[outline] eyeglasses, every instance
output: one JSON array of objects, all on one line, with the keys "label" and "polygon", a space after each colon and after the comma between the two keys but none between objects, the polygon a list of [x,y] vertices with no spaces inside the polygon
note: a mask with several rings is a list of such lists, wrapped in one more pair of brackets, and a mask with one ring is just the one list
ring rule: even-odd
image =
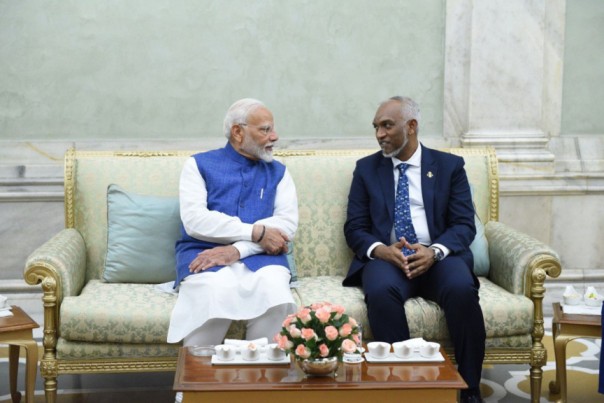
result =
[{"label": "eyeglasses", "polygon": [[246,123],[238,123],[239,126],[248,126],[257,128],[260,132],[267,136],[271,133],[275,133],[274,128],[274,127],[269,125],[261,126],[249,125]]}]

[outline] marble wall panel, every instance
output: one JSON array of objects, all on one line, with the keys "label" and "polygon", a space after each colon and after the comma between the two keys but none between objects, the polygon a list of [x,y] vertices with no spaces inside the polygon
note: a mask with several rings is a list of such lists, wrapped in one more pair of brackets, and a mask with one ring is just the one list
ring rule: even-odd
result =
[{"label": "marble wall panel", "polygon": [[564,61],[563,110],[561,124],[561,135],[575,135],[579,134],[600,135],[604,134],[604,122],[602,118],[602,105],[601,101],[604,97],[604,80],[602,80],[602,71],[604,71],[604,36],[603,32],[604,2],[600,0],[588,0],[576,1],[566,0],[566,27]]},{"label": "marble wall panel", "polygon": [[25,262],[29,254],[61,230],[64,226],[64,208],[62,202],[24,202],[20,203],[6,202],[0,202],[0,280],[11,279],[22,279]]},{"label": "marble wall panel", "polygon": [[604,250],[601,245],[604,238],[604,216],[601,209],[604,204],[604,195],[600,194],[588,195],[557,197],[553,199],[552,208],[555,213],[552,219],[552,240],[551,244],[560,254],[564,268],[583,271],[593,269],[604,271]]},{"label": "marble wall panel", "polygon": [[540,132],[542,116],[542,86],[544,78],[544,29],[545,6],[543,1],[494,0],[482,2],[473,2],[472,37],[472,53],[470,73],[470,132],[480,132],[486,130],[492,132]]},{"label": "marble wall panel", "polygon": [[552,197],[548,196],[510,196],[500,195],[500,208],[499,221],[513,228],[530,235],[544,243],[551,245],[552,202]]},{"label": "marble wall panel", "polygon": [[584,136],[579,138],[578,139],[578,146],[581,157],[585,162],[582,169],[586,172],[598,173],[604,172],[604,136]]},{"label": "marble wall panel", "polygon": [[298,137],[360,136],[369,128],[377,104],[387,97],[401,93],[418,98],[424,107],[425,134],[441,135],[442,126],[445,0],[383,0],[378,2],[365,0],[297,1],[200,0],[128,2],[49,2],[41,6],[37,0],[0,1],[0,136],[13,139],[123,139],[212,137],[221,133],[224,113],[235,100],[246,97],[260,98],[274,111],[278,133]]}]

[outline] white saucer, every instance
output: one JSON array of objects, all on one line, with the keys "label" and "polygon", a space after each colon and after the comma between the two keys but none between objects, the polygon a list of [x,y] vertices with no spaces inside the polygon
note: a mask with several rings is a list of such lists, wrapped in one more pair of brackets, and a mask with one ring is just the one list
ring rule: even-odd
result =
[{"label": "white saucer", "polygon": [[444,362],[445,360],[440,352],[431,357],[424,357],[416,353],[412,354],[410,357],[404,358],[400,358],[391,352],[384,358],[377,358],[368,353],[364,354],[367,362],[372,363],[386,363],[409,362]]},{"label": "white saucer", "polygon": [[248,365],[269,364],[282,365],[286,364],[290,364],[291,360],[291,356],[285,355],[282,359],[276,360],[272,360],[267,357],[265,353],[261,353],[258,359],[252,361],[244,360],[240,355],[236,355],[234,359],[226,361],[219,359],[216,355],[212,355],[211,362],[212,365]]}]

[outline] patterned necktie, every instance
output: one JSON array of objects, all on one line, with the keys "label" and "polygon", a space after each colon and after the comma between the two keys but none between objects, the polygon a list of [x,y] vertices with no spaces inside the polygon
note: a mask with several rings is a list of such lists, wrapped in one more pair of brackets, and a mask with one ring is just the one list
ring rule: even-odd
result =
[{"label": "patterned necktie", "polygon": [[[397,241],[403,236],[411,245],[418,242],[411,218],[409,195],[409,183],[405,173],[409,165],[404,163],[397,165],[400,172],[395,201],[394,224],[395,234]],[[403,247],[402,251],[405,256],[407,256],[414,253],[414,251]]]}]

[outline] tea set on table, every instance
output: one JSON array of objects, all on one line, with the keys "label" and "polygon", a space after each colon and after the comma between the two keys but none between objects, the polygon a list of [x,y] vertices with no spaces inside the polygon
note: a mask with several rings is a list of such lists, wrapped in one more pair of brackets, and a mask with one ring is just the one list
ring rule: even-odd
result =
[{"label": "tea set on table", "polygon": [[564,305],[570,306],[577,305],[584,305],[588,307],[601,307],[604,300],[604,297],[599,294],[593,286],[588,286],[584,294],[582,295],[578,292],[575,289],[571,284],[565,288],[563,295]]},{"label": "tea set on table", "polygon": [[275,364],[289,364],[290,361],[283,350],[275,343],[267,343],[266,339],[252,340],[254,341],[236,340],[225,340],[225,344],[214,346],[193,346],[189,347],[189,351],[192,355],[203,356],[212,356],[212,364],[221,365],[238,365],[268,363]]},{"label": "tea set on table", "polygon": [[[392,343],[378,341],[368,342],[366,351],[361,347],[354,353],[344,354],[343,361],[348,364],[361,363],[366,359],[369,363],[408,362],[436,362],[445,361],[440,351],[440,343],[426,341],[422,338],[414,338],[409,340]],[[242,340],[230,341],[225,340],[225,344],[214,346],[189,346],[190,354],[198,356],[212,356],[211,364],[222,365],[238,365],[267,363],[274,364],[289,364],[290,360],[283,350],[275,343],[268,344],[265,340],[246,341]]]},{"label": "tea set on table", "polygon": [[426,341],[422,338],[416,338],[397,342],[391,344],[386,342],[375,341],[367,344],[368,351],[365,354],[365,359],[369,362],[435,362],[444,361],[444,358],[440,352],[440,343]]}]

